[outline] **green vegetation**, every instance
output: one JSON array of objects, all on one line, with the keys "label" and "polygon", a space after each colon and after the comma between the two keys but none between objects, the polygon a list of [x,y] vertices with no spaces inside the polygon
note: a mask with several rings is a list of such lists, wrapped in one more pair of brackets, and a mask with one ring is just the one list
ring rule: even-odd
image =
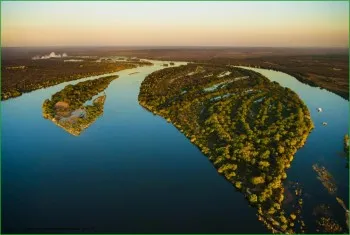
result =
[{"label": "green vegetation", "polygon": [[85,77],[103,75],[103,74],[117,72],[122,70],[135,68],[139,66],[149,66],[153,64],[147,61],[133,61],[129,62],[125,61],[115,62],[105,59],[101,62],[98,62],[94,59],[87,59],[85,57],[83,62],[66,62],[62,59],[36,60],[8,60],[2,61],[2,69],[1,67],[2,81],[1,100],[4,100],[15,97],[20,96],[24,93],[58,84],[63,82],[80,79]]},{"label": "green vegetation", "polygon": [[115,54],[120,54],[132,56],[141,56],[149,59],[169,61],[189,61],[225,65],[238,65],[252,67],[258,67],[266,69],[270,69],[286,73],[292,76],[301,82],[313,86],[320,87],[336,94],[349,101],[349,58],[347,48],[341,48],[337,49],[331,48],[289,48],[243,47],[237,47],[235,48],[177,48],[179,49],[168,48],[153,50],[146,49],[142,50],[119,51],[115,50]]},{"label": "green vegetation", "polygon": [[104,103],[107,95],[101,95],[93,100],[92,105],[83,106],[85,102],[91,99],[107,88],[111,81],[112,81],[119,76],[107,76],[96,79],[81,82],[75,85],[68,85],[62,90],[53,95],[50,100],[48,99],[44,101],[42,109],[44,118],[49,119],[73,135],[78,135],[96,120],[103,112]]},{"label": "green vegetation", "polygon": [[248,201],[258,209],[258,217],[272,232],[289,233],[298,232],[293,222],[298,213],[293,213],[288,216],[282,205],[284,198],[284,189],[281,181],[287,178],[286,171],[289,167],[296,151],[303,146],[313,126],[308,109],[295,93],[289,89],[281,87],[278,83],[270,81],[258,73],[240,68],[194,63],[174,68],[166,68],[155,72],[146,77],[141,86],[139,96],[139,103],[150,111],[163,117],[168,121],[172,123],[182,132],[209,158],[220,173],[247,197]]}]

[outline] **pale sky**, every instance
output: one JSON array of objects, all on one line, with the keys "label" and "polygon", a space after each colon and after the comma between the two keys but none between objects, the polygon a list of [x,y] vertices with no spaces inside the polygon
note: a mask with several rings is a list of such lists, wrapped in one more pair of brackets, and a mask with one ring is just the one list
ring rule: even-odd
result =
[{"label": "pale sky", "polygon": [[315,47],[348,47],[349,6],[347,1],[339,2],[110,2],[5,2],[1,1],[1,40],[2,46],[136,46],[253,46],[286,47],[310,46]]}]

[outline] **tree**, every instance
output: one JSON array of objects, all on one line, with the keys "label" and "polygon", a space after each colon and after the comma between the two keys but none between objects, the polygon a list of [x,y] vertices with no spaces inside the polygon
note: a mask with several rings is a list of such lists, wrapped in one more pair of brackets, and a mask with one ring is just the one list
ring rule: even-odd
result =
[{"label": "tree", "polygon": [[242,182],[238,181],[235,183],[235,187],[239,189],[243,188],[242,187]]},{"label": "tree", "polygon": [[256,194],[251,194],[249,197],[249,201],[252,203],[256,203],[258,199]]},{"label": "tree", "polygon": [[280,218],[280,220],[283,224],[287,224],[288,222],[285,216],[282,215],[278,218]]},{"label": "tree", "polygon": [[268,168],[270,165],[270,163],[266,161],[261,161],[260,163],[259,161],[259,166],[262,168]]},{"label": "tree", "polygon": [[284,153],[285,151],[284,147],[280,145],[279,145],[277,149],[280,154]]},{"label": "tree", "polygon": [[260,158],[264,159],[268,159],[270,155],[270,151],[268,150],[266,150],[262,155],[261,153]]},{"label": "tree", "polygon": [[265,181],[263,177],[259,176],[260,177],[253,177],[251,180],[251,182],[255,185],[264,183]]}]

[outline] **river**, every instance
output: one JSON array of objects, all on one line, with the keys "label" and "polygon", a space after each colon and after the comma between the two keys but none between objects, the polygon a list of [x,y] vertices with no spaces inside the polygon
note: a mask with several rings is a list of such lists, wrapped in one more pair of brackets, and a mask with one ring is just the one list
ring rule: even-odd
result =
[{"label": "river", "polygon": [[[2,221],[3,233],[39,233],[67,232],[128,233],[264,233],[268,232],[257,219],[255,209],[250,207],[242,195],[220,175],[206,157],[182,134],[171,124],[147,111],[138,104],[137,98],[141,82],[149,73],[161,69],[164,62],[153,61],[155,65],[116,72],[120,77],[112,82],[105,91],[107,96],[103,115],[78,137],[71,135],[42,117],[42,102],[68,84],[73,84],[93,77],[78,80],[35,91],[1,103],[2,143]],[[348,129],[348,102],[332,93],[302,84],[292,77],[283,73],[259,69],[253,69],[297,92],[309,107],[315,126],[304,147],[298,151],[291,167],[288,172],[288,180],[300,182],[311,196],[311,204],[320,201],[333,203],[344,218],[344,212],[322,186],[311,166],[317,162],[327,167],[339,184],[338,194],[348,206],[348,172],[345,166],[345,159],[339,155],[343,147],[343,137]],[[316,107],[322,107],[324,112],[318,113]],[[323,121],[328,122],[328,126],[321,126]],[[305,210],[313,210],[310,204]]]}]

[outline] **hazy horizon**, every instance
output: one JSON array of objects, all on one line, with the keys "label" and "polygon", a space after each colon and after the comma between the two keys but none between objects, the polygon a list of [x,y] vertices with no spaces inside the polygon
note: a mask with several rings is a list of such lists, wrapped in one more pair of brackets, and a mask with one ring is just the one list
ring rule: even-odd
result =
[{"label": "hazy horizon", "polygon": [[2,47],[142,47],[146,48],[187,47],[223,47],[228,48],[251,47],[282,48],[347,48],[349,23],[348,1],[340,2],[1,2],[1,41]]},{"label": "hazy horizon", "polygon": [[218,49],[220,48],[224,49],[249,48],[267,48],[279,49],[277,48],[284,49],[319,49],[317,48],[324,49],[346,49],[349,47],[347,46],[214,46],[211,45],[209,46],[202,45],[204,46],[186,45],[187,46],[173,45],[160,46],[154,45],[99,45],[87,45],[83,46],[77,45],[64,45],[60,46],[50,45],[48,46],[1,46],[1,48],[57,48],[129,48],[152,49],[169,49],[176,48],[180,49],[195,48],[193,49],[208,48]]}]

